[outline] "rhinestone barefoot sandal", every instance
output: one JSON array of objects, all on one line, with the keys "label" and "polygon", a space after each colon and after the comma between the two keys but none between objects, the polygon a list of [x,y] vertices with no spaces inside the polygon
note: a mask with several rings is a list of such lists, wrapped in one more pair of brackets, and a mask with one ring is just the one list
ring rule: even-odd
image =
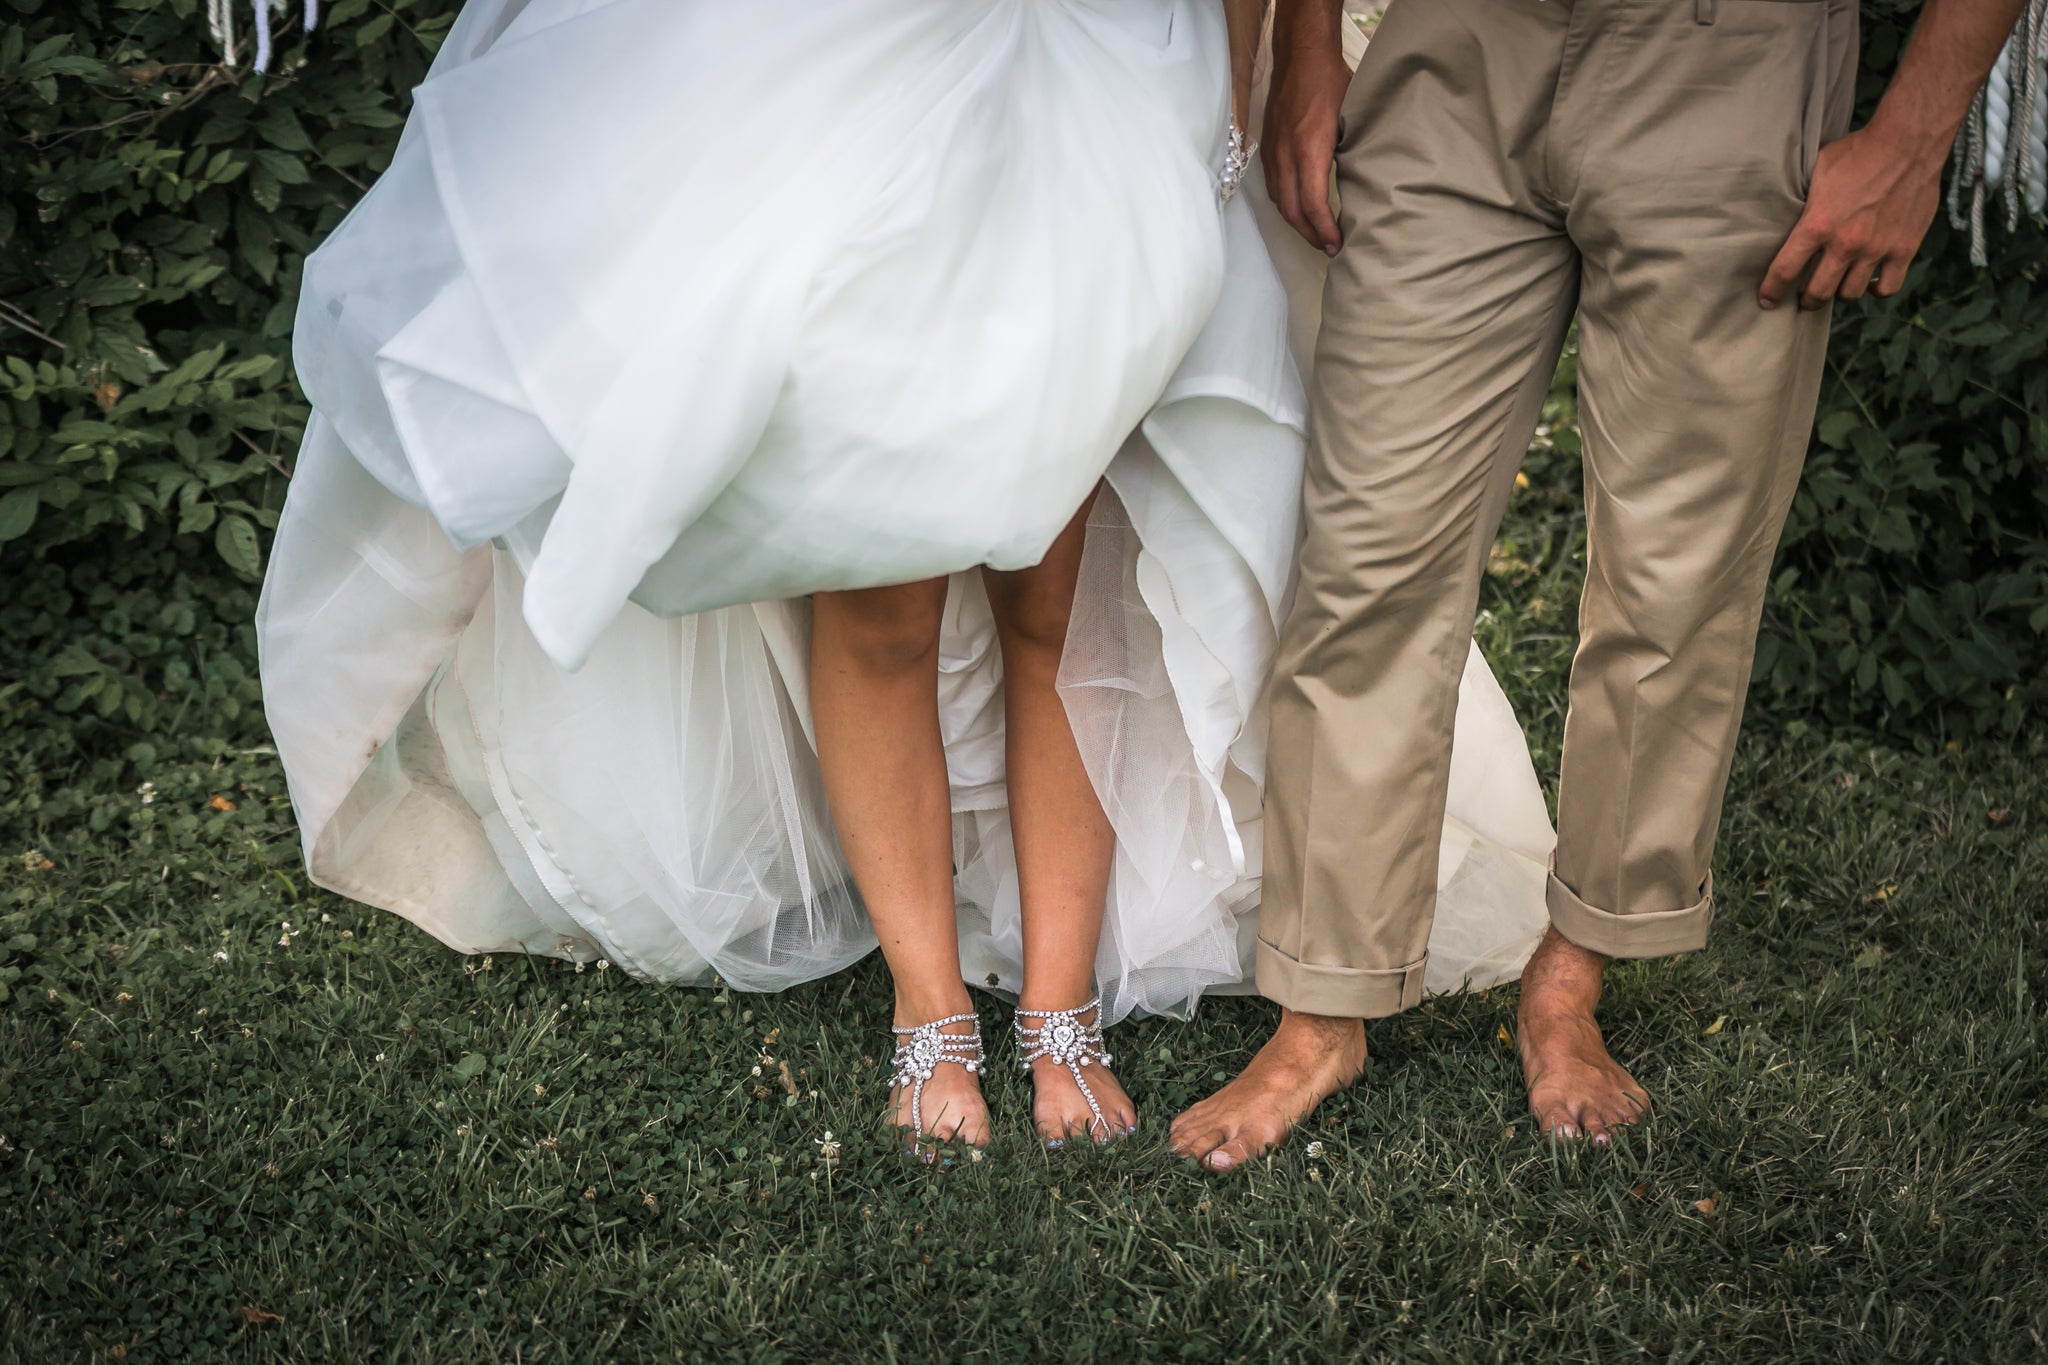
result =
[{"label": "rhinestone barefoot sandal", "polygon": [[[892,1061],[894,1071],[891,1082],[893,1088],[909,1087],[911,1098],[911,1124],[914,1142],[935,1136],[926,1132],[921,1105],[924,1087],[937,1066],[950,1063],[960,1066],[971,1075],[979,1075],[986,1061],[976,1013],[962,1013],[907,1027],[892,1027],[892,1033],[898,1039]],[[972,1034],[948,1034],[943,1031],[946,1026],[970,1022],[977,1024]]]},{"label": "rhinestone barefoot sandal", "polygon": [[[1113,1060],[1105,1045],[1100,1022],[1100,996],[1083,1005],[1069,1010],[1048,1011],[1017,1009],[1012,1029],[1020,1052],[1020,1064],[1028,1071],[1033,1061],[1045,1057],[1068,1069],[1094,1117],[1088,1129],[1092,1135],[1100,1128],[1099,1141],[1106,1141],[1113,1131],[1082,1071],[1090,1065],[1107,1067]],[[1094,1012],[1096,1023],[1083,1023],[1081,1017]],[[1026,1018],[1039,1020],[1036,1025],[1026,1025]]]}]

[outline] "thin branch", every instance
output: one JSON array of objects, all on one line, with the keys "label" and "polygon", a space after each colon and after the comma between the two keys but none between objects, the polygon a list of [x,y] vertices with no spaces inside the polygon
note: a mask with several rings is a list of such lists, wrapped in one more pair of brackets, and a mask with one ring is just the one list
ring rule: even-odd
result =
[{"label": "thin branch", "polygon": [[68,346],[60,340],[37,327],[30,316],[6,300],[0,300],[0,322],[5,322],[44,341],[62,351],[68,351]]}]

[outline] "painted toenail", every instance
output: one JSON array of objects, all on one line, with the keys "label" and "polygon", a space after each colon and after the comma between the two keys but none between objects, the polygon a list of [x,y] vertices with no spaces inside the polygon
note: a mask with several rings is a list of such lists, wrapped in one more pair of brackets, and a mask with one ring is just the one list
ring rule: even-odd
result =
[{"label": "painted toenail", "polygon": [[1045,1146],[1050,1149],[1055,1149],[1063,1146],[1064,1139],[1049,1139],[1045,1141]]}]

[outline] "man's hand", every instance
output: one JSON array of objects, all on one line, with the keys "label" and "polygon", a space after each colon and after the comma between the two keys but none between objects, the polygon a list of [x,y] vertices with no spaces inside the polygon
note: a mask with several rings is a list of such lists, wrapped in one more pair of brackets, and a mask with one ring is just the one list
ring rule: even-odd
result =
[{"label": "man's hand", "polygon": [[1940,170],[1969,105],[2013,27],[2024,0],[1926,0],[1901,63],[1869,126],[1821,149],[1806,208],[1761,285],[1758,303],[1767,309],[1779,306],[1811,262],[1819,261],[1801,294],[1801,307],[1815,310],[1832,298],[1857,299],[1874,283],[1880,297],[1896,294],[1938,206]]},{"label": "man's hand", "polygon": [[1334,159],[1341,109],[1352,74],[1344,59],[1338,25],[1342,21],[1339,6],[1326,0],[1282,0],[1275,22],[1275,70],[1265,118],[1261,152],[1269,195],[1285,220],[1311,244],[1334,256],[1341,245],[1341,234],[1329,202],[1329,179]]},{"label": "man's hand", "polygon": [[1802,309],[1816,310],[1832,299],[1856,300],[1873,288],[1880,297],[1890,297],[1901,290],[1908,268],[1937,211],[1940,196],[1938,158],[1932,169],[1874,125],[1821,148],[1806,207],[1761,284],[1759,302],[1765,309],[1776,308],[1794,289],[1811,264],[1812,272],[1798,298]]}]

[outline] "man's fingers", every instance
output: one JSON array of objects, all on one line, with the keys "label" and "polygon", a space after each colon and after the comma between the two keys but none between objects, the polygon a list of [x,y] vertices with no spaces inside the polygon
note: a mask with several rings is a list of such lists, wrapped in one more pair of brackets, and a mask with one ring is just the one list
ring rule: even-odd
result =
[{"label": "man's fingers", "polygon": [[1879,258],[1865,256],[1851,259],[1846,268],[1835,297],[1843,301],[1852,301],[1862,298],[1874,283],[1880,264]]},{"label": "man's fingers", "polygon": [[1811,273],[1801,294],[1800,305],[1806,311],[1818,310],[1836,297],[1855,258],[1831,245]]},{"label": "man's fingers", "polygon": [[1886,298],[1894,296],[1903,289],[1911,260],[1910,256],[1899,257],[1895,256],[1883,260],[1881,271],[1873,289],[1879,297]]},{"label": "man's fingers", "polygon": [[1812,233],[1802,223],[1795,228],[1769,268],[1759,291],[1759,304],[1766,309],[1776,308],[1789,296],[1812,257],[1821,244],[1818,234]]},{"label": "man's fingers", "polygon": [[1285,221],[1298,233],[1313,244],[1315,240],[1313,230],[1301,214],[1293,157],[1277,148],[1276,153],[1267,163],[1266,170],[1268,191],[1275,207]]},{"label": "man's fingers", "polygon": [[1341,234],[1331,209],[1328,188],[1332,157],[1328,154],[1299,158],[1298,192],[1303,213],[1316,232],[1310,241],[1333,256],[1341,245]]}]

